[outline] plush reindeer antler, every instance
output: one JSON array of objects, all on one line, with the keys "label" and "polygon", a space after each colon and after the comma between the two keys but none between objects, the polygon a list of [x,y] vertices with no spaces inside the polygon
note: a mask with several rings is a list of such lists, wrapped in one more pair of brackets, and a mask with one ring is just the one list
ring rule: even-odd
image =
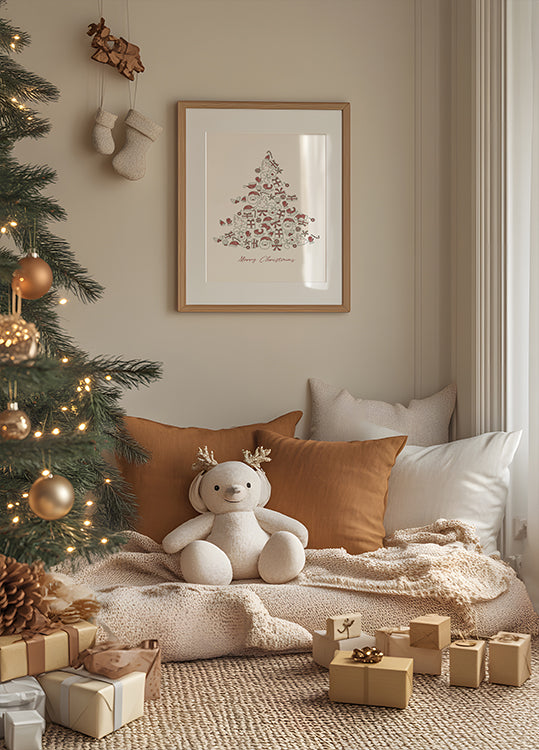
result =
[{"label": "plush reindeer antler", "polygon": [[260,469],[263,462],[269,462],[273,459],[269,458],[269,456],[271,449],[265,449],[261,446],[258,446],[254,454],[247,450],[243,450],[244,460],[247,464],[256,469]]},{"label": "plush reindeer antler", "polygon": [[203,448],[199,447],[196,460],[192,465],[192,469],[201,471],[206,471],[219,464],[215,459],[213,451],[209,452],[208,447],[206,446]]}]

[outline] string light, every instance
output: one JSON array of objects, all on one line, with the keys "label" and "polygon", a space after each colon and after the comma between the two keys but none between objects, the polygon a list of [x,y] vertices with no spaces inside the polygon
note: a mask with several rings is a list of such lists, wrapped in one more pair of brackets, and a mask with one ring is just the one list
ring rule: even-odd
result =
[{"label": "string light", "polygon": [[78,425],[78,429],[81,431],[87,430],[86,429],[87,425],[85,424],[87,423],[82,423]]},{"label": "string light", "polygon": [[11,221],[9,222],[10,226],[15,227],[18,225],[16,221]]},{"label": "string light", "polygon": [[10,45],[11,48],[14,49],[16,48],[16,46],[14,42],[13,41]]},{"label": "string light", "polygon": [[11,100],[12,103],[17,103],[17,101],[18,101],[16,97],[12,97]]},{"label": "string light", "polygon": [[71,546],[70,546],[66,548],[66,551],[69,553],[71,553],[75,551],[75,547]]},{"label": "string light", "polygon": [[109,540],[107,539],[109,538],[104,537],[100,540],[102,544],[107,544]]},{"label": "string light", "polygon": [[20,38],[20,36],[19,35],[15,35],[14,34],[13,39],[18,41]]},{"label": "string light", "polygon": [[50,475],[50,470],[46,469],[45,469],[41,471],[42,476],[46,477]]},{"label": "string light", "polygon": [[67,304],[68,300],[66,298],[62,298],[59,300],[59,304],[62,305],[63,305]]},{"label": "string light", "polygon": [[91,506],[93,505],[93,501],[89,500],[86,502],[86,506],[90,507]]},{"label": "string light", "polygon": [[111,483],[111,479],[109,478],[107,478],[103,481],[105,481],[105,483],[109,484]]},{"label": "string light", "polygon": [[112,380],[112,376],[111,375],[107,375],[106,374],[105,379],[109,381]]},{"label": "string light", "polygon": [[89,377],[85,377],[84,380],[85,383],[87,384],[91,383],[91,379]]},{"label": "string light", "polygon": [[92,525],[91,521],[87,520],[86,519],[83,523],[84,526],[88,527]]},{"label": "string light", "polygon": [[12,523],[14,524],[18,524],[20,520],[19,516],[16,516],[12,518]]},{"label": "string light", "polygon": [[40,431],[35,431],[34,433],[34,437],[37,438],[38,438],[42,437],[43,433]]},{"label": "string light", "polygon": [[86,391],[89,392],[91,391],[91,389],[89,385],[86,385],[85,388]]},{"label": "string light", "polygon": [[11,509],[15,506],[14,505],[13,503],[9,503],[8,505],[7,503],[7,509]]},{"label": "string light", "polygon": [[29,493],[27,492],[26,492],[22,494],[22,498],[27,498],[29,497]]},{"label": "string light", "polygon": [[62,406],[61,409],[62,412],[68,411],[68,407],[66,406]]},{"label": "string light", "polygon": [[62,364],[63,362],[64,364],[69,362],[69,359],[67,357],[63,357],[61,360]]},{"label": "string light", "polygon": [[7,232],[7,229],[4,225],[3,227],[1,227],[0,231],[3,235],[4,234]]},{"label": "string light", "polygon": [[52,434],[55,435],[56,435],[60,434],[60,430],[59,428],[55,428],[52,430]]}]

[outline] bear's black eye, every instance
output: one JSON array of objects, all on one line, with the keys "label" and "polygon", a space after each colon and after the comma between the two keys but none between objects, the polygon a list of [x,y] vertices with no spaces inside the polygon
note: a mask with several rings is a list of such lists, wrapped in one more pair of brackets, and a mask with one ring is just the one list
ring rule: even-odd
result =
[{"label": "bear's black eye", "polygon": [[220,489],[219,485],[215,485],[214,488],[215,491],[218,491]]},{"label": "bear's black eye", "polygon": [[246,486],[247,488],[251,488],[251,483],[249,482],[247,482]]}]

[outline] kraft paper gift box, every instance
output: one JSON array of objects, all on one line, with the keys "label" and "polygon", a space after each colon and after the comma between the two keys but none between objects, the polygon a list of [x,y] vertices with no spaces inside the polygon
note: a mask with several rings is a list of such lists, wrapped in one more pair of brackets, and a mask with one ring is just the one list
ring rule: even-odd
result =
[{"label": "kraft paper gift box", "polygon": [[46,671],[50,671],[62,668],[74,663],[80,652],[94,645],[97,630],[96,626],[85,621],[81,621],[72,625],[63,625],[58,629],[46,628],[38,633],[24,632],[17,635],[0,636],[0,682],[10,680],[28,675],[36,675]]},{"label": "kraft paper gift box", "polygon": [[440,675],[442,671],[442,651],[429,648],[420,648],[410,646],[410,636],[408,627],[402,627],[398,628],[384,628],[380,629],[375,632],[376,644],[376,648],[381,651],[387,656],[409,658],[413,658],[413,672],[423,674]]},{"label": "kraft paper gift box", "polygon": [[53,722],[98,739],[103,737],[143,715],[144,709],[144,698],[145,676],[144,672],[132,672],[114,681],[101,675],[92,675],[83,670],[61,670],[39,675],[39,681],[46,694],[47,717]]},{"label": "kraft paper gift box", "polygon": [[5,743],[7,750],[42,750],[42,735],[46,726],[45,721],[41,715],[35,710],[25,710],[27,711],[7,712],[5,716]]},{"label": "kraft paper gift box", "polygon": [[342,640],[349,639],[361,636],[362,632],[361,627],[361,617],[360,613],[351,613],[327,618],[326,632],[328,637],[333,640]]},{"label": "kraft paper gift box", "polygon": [[489,644],[489,682],[520,687],[531,675],[531,638],[530,634],[512,633],[501,631],[491,638]]},{"label": "kraft paper gift box", "polygon": [[449,649],[450,659],[450,685],[478,688],[485,676],[485,665],[486,645],[485,641],[479,640],[463,640],[456,641],[451,644]]},{"label": "kraft paper gift box", "polygon": [[414,647],[440,650],[448,646],[451,641],[450,617],[431,614],[427,614],[410,621],[410,645]]},{"label": "kraft paper gift box", "polygon": [[360,649],[366,646],[375,646],[375,637],[366,634],[362,634],[358,637],[341,640],[335,640],[328,636],[326,632],[321,630],[315,630],[313,633],[313,658],[314,662],[328,669],[336,651],[353,651],[353,649]]},{"label": "kraft paper gift box", "polygon": [[406,708],[412,693],[413,685],[412,659],[384,656],[380,662],[372,664],[361,663],[353,660],[351,651],[337,651],[329,667],[330,684],[329,697],[331,701],[349,703],[400,708]]},{"label": "kraft paper gift box", "polygon": [[4,718],[6,712],[26,711],[33,710],[37,711],[44,719],[45,715],[45,695],[38,681],[34,677],[26,676],[21,678],[10,681],[0,684],[0,738],[4,736]]}]

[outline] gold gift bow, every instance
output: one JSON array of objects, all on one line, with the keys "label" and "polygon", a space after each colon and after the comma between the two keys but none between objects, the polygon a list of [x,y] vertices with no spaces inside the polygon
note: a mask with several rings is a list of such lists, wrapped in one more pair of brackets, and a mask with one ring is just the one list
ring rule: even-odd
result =
[{"label": "gold gift bow", "polygon": [[373,647],[368,646],[361,649],[353,649],[351,657],[354,661],[367,664],[379,663],[382,659],[385,654],[381,651]]}]

